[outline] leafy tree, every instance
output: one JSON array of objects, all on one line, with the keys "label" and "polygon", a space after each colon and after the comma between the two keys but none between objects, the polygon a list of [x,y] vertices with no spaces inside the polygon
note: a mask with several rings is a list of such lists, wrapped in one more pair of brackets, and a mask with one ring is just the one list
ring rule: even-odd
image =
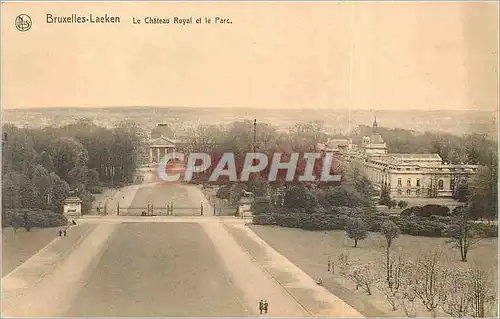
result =
[{"label": "leafy tree", "polygon": [[43,167],[49,172],[53,172],[55,169],[54,164],[52,158],[48,152],[44,150],[45,151],[42,151],[39,157],[38,163]]},{"label": "leafy tree", "polygon": [[470,178],[468,182],[468,187],[470,194],[469,202],[472,215],[478,218],[487,217],[489,221],[495,219],[498,215],[498,171],[496,163],[495,165],[491,167],[483,166],[479,168],[475,175]]},{"label": "leafy tree", "polygon": [[69,185],[64,181],[55,173],[51,173],[49,177],[50,177],[51,189],[52,191],[50,197],[51,200],[50,205],[53,211],[58,213],[62,213],[63,201],[68,197],[69,193]]},{"label": "leafy tree", "polygon": [[300,209],[306,212],[311,212],[315,208],[319,206],[318,201],[312,192],[302,185],[292,186],[285,194],[284,201],[284,207],[289,207],[293,208]]},{"label": "leafy tree", "polygon": [[87,182],[88,186],[99,186],[100,182],[99,178],[99,174],[97,170],[95,169],[89,169],[87,172]]},{"label": "leafy tree", "polygon": [[324,204],[330,207],[341,207],[343,206],[348,207],[352,207],[369,206],[369,199],[361,194],[355,189],[347,185],[342,184],[338,186],[330,187],[326,189],[322,200]]},{"label": "leafy tree", "polygon": [[64,181],[70,182],[69,172],[74,168],[78,166],[86,166],[88,159],[88,152],[79,141],[74,138],[68,138],[64,137],[54,140],[51,144],[50,149],[51,157],[53,158],[55,169],[56,174],[61,177]]},{"label": "leafy tree", "polygon": [[350,218],[348,222],[347,223],[345,230],[349,238],[353,239],[354,241],[354,247],[357,247],[358,241],[362,240],[367,238],[368,234],[368,228],[361,218]]},{"label": "leafy tree", "polygon": [[473,231],[473,225],[470,220],[470,207],[463,206],[457,207],[454,211],[454,215],[451,226],[450,224],[447,231],[449,239],[447,242],[453,244],[454,247],[459,250],[462,262],[466,262],[468,253],[482,238],[481,234]]},{"label": "leafy tree", "polygon": [[379,203],[380,205],[384,205],[390,208],[392,208],[392,201],[389,190],[387,187],[382,187],[380,200]]}]

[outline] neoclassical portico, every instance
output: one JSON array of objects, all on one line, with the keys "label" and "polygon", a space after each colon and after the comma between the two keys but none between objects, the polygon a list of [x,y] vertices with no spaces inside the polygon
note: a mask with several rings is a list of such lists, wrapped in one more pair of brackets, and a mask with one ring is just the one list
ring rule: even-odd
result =
[{"label": "neoclassical portico", "polygon": [[164,156],[169,153],[176,153],[177,149],[176,141],[172,139],[161,136],[161,137],[154,139],[150,140],[150,163],[159,163]]}]

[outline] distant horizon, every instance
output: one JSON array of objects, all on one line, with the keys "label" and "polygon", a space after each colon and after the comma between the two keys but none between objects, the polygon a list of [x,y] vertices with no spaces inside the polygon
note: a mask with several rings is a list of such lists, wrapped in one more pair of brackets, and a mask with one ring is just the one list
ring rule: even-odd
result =
[{"label": "distant horizon", "polygon": [[[329,111],[349,111],[350,108],[335,108],[333,109],[316,107],[304,108],[291,108],[285,109],[277,107],[253,107],[239,106],[235,107],[227,106],[51,106],[49,107],[45,106],[23,107],[5,108],[1,106],[2,111],[24,111],[58,109],[136,109],[140,108],[161,109],[169,109],[167,108],[176,109],[194,109],[198,108],[209,109],[228,109],[265,110],[288,111],[293,110],[302,111],[306,110]],[[453,112],[458,111],[462,112],[466,111],[473,112],[489,112],[498,113],[498,109],[491,110],[461,109],[460,108],[454,109],[424,109],[400,108],[382,109],[360,108],[350,110],[351,112],[362,111],[368,111],[376,113],[379,112],[400,111],[407,112],[419,112],[440,111]]]}]

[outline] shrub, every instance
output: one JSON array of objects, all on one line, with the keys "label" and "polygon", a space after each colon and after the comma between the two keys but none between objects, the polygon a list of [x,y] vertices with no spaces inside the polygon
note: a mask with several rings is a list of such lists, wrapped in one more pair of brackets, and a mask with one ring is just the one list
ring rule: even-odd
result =
[{"label": "shrub", "polygon": [[38,228],[57,227],[62,226],[67,224],[67,219],[64,215],[52,212],[52,211],[36,209],[13,209],[7,210],[5,216],[7,225],[12,226],[14,229],[24,227],[29,231],[33,228]]},{"label": "shrub", "polygon": [[413,215],[419,217],[442,216],[450,216],[450,209],[446,206],[440,205],[431,204],[423,206],[414,206],[403,210],[400,214],[400,216],[405,217],[409,217]]},{"label": "shrub", "polygon": [[421,214],[422,207],[418,206],[412,206],[414,207],[407,208],[403,210],[400,214],[401,217],[409,217],[413,215],[416,216],[420,216]]},{"label": "shrub", "polygon": [[[352,217],[344,214],[318,213],[313,210],[306,213],[297,209],[281,207],[269,213],[265,213],[254,216],[253,223],[260,225],[275,225],[284,227],[305,229],[306,230],[345,230],[348,222]],[[374,213],[359,216],[366,226],[368,231],[375,232],[380,232],[382,224],[390,219],[401,231],[401,233],[415,236],[442,237],[446,236],[446,232],[449,222],[450,217],[434,216],[429,218],[416,216],[414,217],[388,216],[385,214]],[[471,227],[476,231],[481,233],[483,237],[497,237],[498,226],[492,225],[474,223]]]},{"label": "shrub", "polygon": [[252,202],[251,206],[251,210],[254,215],[258,215],[260,214],[272,212],[273,208],[273,204],[272,206],[271,201],[268,197],[258,197]]},{"label": "shrub", "polygon": [[498,237],[498,226],[496,225],[491,225],[480,223],[473,223],[471,227],[471,230],[475,233],[479,234],[482,237]]},{"label": "shrub", "polygon": [[402,200],[397,203],[399,204],[397,204],[400,209],[405,209],[408,205],[409,204],[405,201]]},{"label": "shrub", "polygon": [[230,196],[230,186],[226,185],[227,186],[223,186],[217,190],[216,197],[220,199],[225,199],[229,200]]},{"label": "shrub", "polygon": [[429,204],[422,207],[422,217],[429,217],[434,215],[439,216],[450,216],[450,211],[449,207],[443,205]]},{"label": "shrub", "polygon": [[89,192],[92,194],[102,194],[103,192],[103,187],[99,186],[92,186],[88,188]]}]

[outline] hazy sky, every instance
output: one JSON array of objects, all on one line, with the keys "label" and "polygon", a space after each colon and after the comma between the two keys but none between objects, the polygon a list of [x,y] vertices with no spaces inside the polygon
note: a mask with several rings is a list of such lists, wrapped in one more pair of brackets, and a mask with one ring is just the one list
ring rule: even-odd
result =
[{"label": "hazy sky", "polygon": [[[498,102],[498,16],[496,3],[358,3],[353,7],[348,3],[53,3],[3,3],[2,22],[2,104],[4,108],[47,107],[172,106],[208,106],[274,108],[321,108],[333,110],[352,105],[352,109],[463,109],[496,110]],[[227,17],[233,21],[231,25],[197,24],[184,26],[174,25],[133,25],[133,17],[143,20],[146,16],[171,17]],[[46,14],[62,15],[81,14],[120,16],[121,24],[46,24]],[[33,22],[32,28],[26,32],[16,30],[14,19],[21,13],[29,14]],[[349,75],[350,64],[352,72],[351,82]]]}]

